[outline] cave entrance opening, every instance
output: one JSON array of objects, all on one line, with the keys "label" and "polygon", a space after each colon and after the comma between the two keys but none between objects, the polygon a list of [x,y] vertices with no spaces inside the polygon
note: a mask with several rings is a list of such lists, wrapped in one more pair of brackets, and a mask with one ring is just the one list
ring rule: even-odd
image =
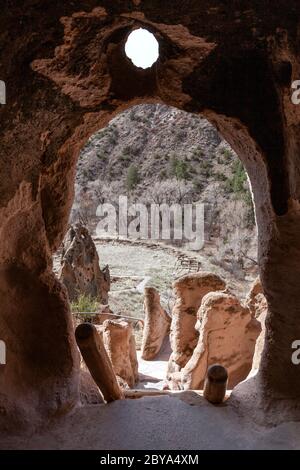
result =
[{"label": "cave entrance opening", "polygon": [[[168,387],[172,389],[186,387],[176,373],[187,368],[193,379],[189,388],[203,388],[203,379],[197,379],[198,369],[197,343],[201,333],[201,321],[197,313],[206,294],[227,289],[230,294],[221,294],[223,313],[228,322],[228,312],[233,311],[237,318],[250,314],[244,304],[250,287],[258,272],[256,257],[256,225],[250,183],[245,170],[237,155],[211,124],[202,117],[160,104],[145,104],[131,107],[111,120],[107,126],[91,136],[79,155],[75,185],[75,196],[70,216],[70,227],[63,249],[56,256],[55,266],[68,290],[75,326],[84,321],[95,323],[102,335],[105,320],[126,321],[133,330],[136,345],[139,373],[132,388],[161,389]],[[224,364],[230,371],[229,387],[245,379],[250,369],[259,326],[254,319],[256,329],[253,337],[245,339],[243,354],[248,359],[236,365],[230,363],[230,356],[238,357],[229,347],[224,353]],[[173,311],[177,316],[172,331],[181,321],[192,332],[182,342],[180,329],[168,335]],[[237,336],[246,334],[247,324],[237,320]],[[174,360],[176,342],[180,342],[180,366]],[[211,327],[210,335],[220,349],[219,340],[212,330],[221,328],[219,324]],[[182,278],[192,285],[181,288],[171,287]],[[217,305],[205,308],[209,314],[218,310]],[[114,336],[113,323],[107,329],[110,338]],[[182,310],[175,305],[186,302],[189,308]],[[190,288],[195,291],[191,299],[185,298]],[[158,328],[151,326],[150,318],[155,318]],[[237,342],[229,327],[232,345]],[[200,232],[202,236],[194,239],[189,237]],[[222,342],[229,342],[225,332]]]}]

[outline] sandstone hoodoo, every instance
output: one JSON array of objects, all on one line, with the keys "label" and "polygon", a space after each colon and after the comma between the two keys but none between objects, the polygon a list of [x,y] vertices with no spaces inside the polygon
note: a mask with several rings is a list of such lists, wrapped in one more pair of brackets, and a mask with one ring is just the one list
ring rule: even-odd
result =
[{"label": "sandstone hoodoo", "polygon": [[184,276],[174,282],[173,287],[175,295],[175,303],[172,312],[172,317],[170,337],[172,352],[169,363],[168,370],[168,375],[178,372],[182,367],[184,367],[192,355],[197,342],[199,333],[195,328],[197,317],[197,312],[201,304],[203,298],[208,292],[225,289],[225,283],[218,275],[203,272]]},{"label": "sandstone hoodoo", "polygon": [[83,225],[78,224],[71,226],[64,240],[59,277],[61,281],[67,288],[69,299],[71,301],[75,300],[82,294],[88,295],[97,299],[104,304],[108,302],[108,294],[110,287],[110,276],[108,266],[101,270],[99,264],[99,259],[95,244],[87,229]]},{"label": "sandstone hoodoo", "polygon": [[146,360],[150,360],[156,357],[161,348],[163,342],[170,329],[171,319],[167,312],[162,307],[160,303],[160,296],[156,288],[146,287],[144,293],[144,305],[145,317],[141,350],[141,357]]},{"label": "sandstone hoodoo", "polygon": [[103,324],[103,339],[104,345],[112,364],[115,373],[120,382],[121,387],[125,383],[128,387],[132,388],[138,380],[138,365],[136,351],[136,347],[131,324],[123,320],[106,320]]},{"label": "sandstone hoodoo", "polygon": [[207,370],[209,366],[215,363],[220,364],[226,368],[228,373],[228,388],[232,389],[237,384],[246,378],[251,369],[256,340],[261,330],[260,324],[251,314],[250,310],[242,306],[238,299],[234,295],[223,293],[213,292],[208,294],[203,298],[201,306],[197,313],[197,321],[196,328],[199,334],[198,342],[190,359],[182,370],[180,375],[181,381],[178,388],[191,389],[202,389]]}]

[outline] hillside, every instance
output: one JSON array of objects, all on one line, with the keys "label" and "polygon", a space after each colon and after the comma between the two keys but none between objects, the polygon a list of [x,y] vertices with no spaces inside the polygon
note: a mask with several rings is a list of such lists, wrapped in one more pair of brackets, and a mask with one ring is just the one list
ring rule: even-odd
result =
[{"label": "hillside", "polygon": [[117,205],[119,195],[127,195],[130,202],[180,204],[200,201],[205,203],[205,229],[206,249],[215,263],[231,270],[241,271],[244,267],[253,265],[251,259],[256,257],[256,231],[251,196],[244,168],[233,151],[212,126],[205,119],[167,106],[150,104],[137,106],[122,113],[112,120],[109,125],[91,137],[81,152],[79,157],[75,188],[75,198],[71,216],[71,223],[82,218],[93,231],[97,223],[96,212],[98,204],[108,202]]}]

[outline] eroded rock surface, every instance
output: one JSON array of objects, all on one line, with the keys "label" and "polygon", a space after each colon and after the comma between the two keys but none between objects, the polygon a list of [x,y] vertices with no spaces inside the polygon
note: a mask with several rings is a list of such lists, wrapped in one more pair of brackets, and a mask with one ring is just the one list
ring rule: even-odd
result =
[{"label": "eroded rock surface", "polygon": [[108,294],[110,287],[110,278],[108,266],[101,270],[99,263],[99,257],[94,242],[87,229],[79,223],[74,226],[71,226],[64,241],[61,263],[61,268],[59,276],[62,283],[66,286],[70,301],[76,300],[81,293],[98,299],[104,304],[108,302]]},{"label": "eroded rock surface", "polygon": [[98,387],[95,382],[91,376],[90,371],[82,369],[80,372],[80,400],[83,405],[89,405],[93,404],[104,403],[102,395]]},{"label": "eroded rock surface", "polygon": [[265,322],[268,311],[267,301],[263,292],[263,289],[259,278],[257,278],[252,285],[246,299],[246,304],[250,310],[253,316],[260,322],[261,326],[261,331],[257,339],[253,358],[252,367],[250,374],[251,375],[255,374],[258,371],[261,360],[262,355],[265,342],[265,337],[266,331]]},{"label": "eroded rock surface", "polygon": [[259,277],[253,282],[253,283],[248,294],[246,298],[246,304],[250,310],[253,316],[258,319],[260,318],[263,313],[264,315],[267,308],[267,302],[263,292],[263,290]]},{"label": "eroded rock surface", "polygon": [[123,320],[106,320],[103,324],[103,339],[104,345],[112,363],[114,371],[119,381],[121,387],[127,386],[132,388],[138,380],[138,365],[135,341],[131,324]]},{"label": "eroded rock surface", "polygon": [[228,388],[231,389],[238,383],[246,378],[251,369],[256,340],[261,330],[260,324],[251,314],[249,309],[242,306],[238,299],[232,295],[224,293],[213,292],[208,294],[204,297],[200,308],[197,314],[197,321],[196,328],[199,333],[199,337],[197,345],[192,356],[186,365],[181,371],[181,384],[180,388],[189,389],[202,389],[206,373],[209,366],[213,364],[220,364],[226,368],[228,372]]},{"label": "eroded rock surface", "polygon": [[165,336],[169,333],[171,322],[171,318],[163,308],[160,303],[160,296],[157,290],[151,287],[145,287],[144,307],[145,315],[142,344],[141,349],[141,357],[146,360],[154,359],[160,350]]},{"label": "eroded rock surface", "polygon": [[168,366],[168,375],[178,371],[184,367],[190,358],[197,343],[199,333],[195,328],[197,317],[197,312],[201,304],[203,298],[208,292],[225,289],[225,282],[218,276],[213,273],[199,273],[186,275],[174,282],[173,287],[175,295],[175,303],[172,312],[172,317],[170,339],[172,351]]}]

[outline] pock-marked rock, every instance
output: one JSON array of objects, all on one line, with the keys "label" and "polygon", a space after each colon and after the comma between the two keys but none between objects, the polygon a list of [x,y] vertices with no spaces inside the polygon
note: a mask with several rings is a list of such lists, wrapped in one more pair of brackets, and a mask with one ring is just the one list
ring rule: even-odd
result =
[{"label": "pock-marked rock", "polygon": [[59,277],[62,283],[66,286],[70,301],[76,300],[80,294],[85,294],[97,299],[104,304],[108,302],[108,294],[110,287],[110,278],[108,265],[101,271],[99,263],[99,259],[95,244],[87,229],[82,224],[76,224],[75,226],[71,226],[65,238],[61,261],[61,267]]},{"label": "pock-marked rock", "polygon": [[189,360],[197,343],[199,333],[195,328],[197,318],[196,315],[203,298],[208,292],[221,290],[225,289],[225,282],[218,276],[212,273],[203,272],[199,273],[185,275],[174,282],[173,287],[175,298],[175,304],[172,313],[170,340],[172,351],[168,367],[168,373],[172,373],[180,370]]},{"label": "pock-marked rock", "polygon": [[141,353],[141,357],[146,360],[150,360],[156,357],[161,348],[165,336],[169,333],[171,322],[171,318],[163,308],[160,303],[160,296],[157,290],[152,287],[146,287],[144,297],[144,307],[145,315]]},{"label": "pock-marked rock", "polygon": [[138,364],[136,352],[136,347],[132,325],[124,320],[120,319],[121,320],[106,320],[103,324],[103,338],[104,346],[112,363],[113,369],[119,381],[121,387],[127,386],[131,388],[135,385],[138,380]]},{"label": "pock-marked rock", "polygon": [[254,375],[258,370],[261,360],[262,353],[264,348],[265,340],[265,322],[268,310],[268,306],[259,277],[254,281],[251,287],[246,299],[246,304],[250,310],[253,316],[260,322],[261,326],[261,332],[256,342],[255,350],[252,364],[252,368],[249,375]]},{"label": "pock-marked rock", "polygon": [[250,310],[246,307],[242,306],[240,302],[234,295],[223,293],[214,292],[206,295],[198,312],[196,327],[199,333],[199,337],[197,345],[192,356],[186,365],[181,371],[181,388],[186,390],[191,389],[202,389],[207,370],[209,366],[216,363],[220,364],[228,370],[228,389],[233,388],[236,384],[245,379],[251,369],[256,340],[261,330],[260,324],[251,314]]},{"label": "pock-marked rock", "polygon": [[257,277],[255,281],[253,283],[246,298],[246,304],[255,318],[260,318],[261,314],[265,314],[267,309],[267,302],[263,292],[263,290],[259,277]]}]

